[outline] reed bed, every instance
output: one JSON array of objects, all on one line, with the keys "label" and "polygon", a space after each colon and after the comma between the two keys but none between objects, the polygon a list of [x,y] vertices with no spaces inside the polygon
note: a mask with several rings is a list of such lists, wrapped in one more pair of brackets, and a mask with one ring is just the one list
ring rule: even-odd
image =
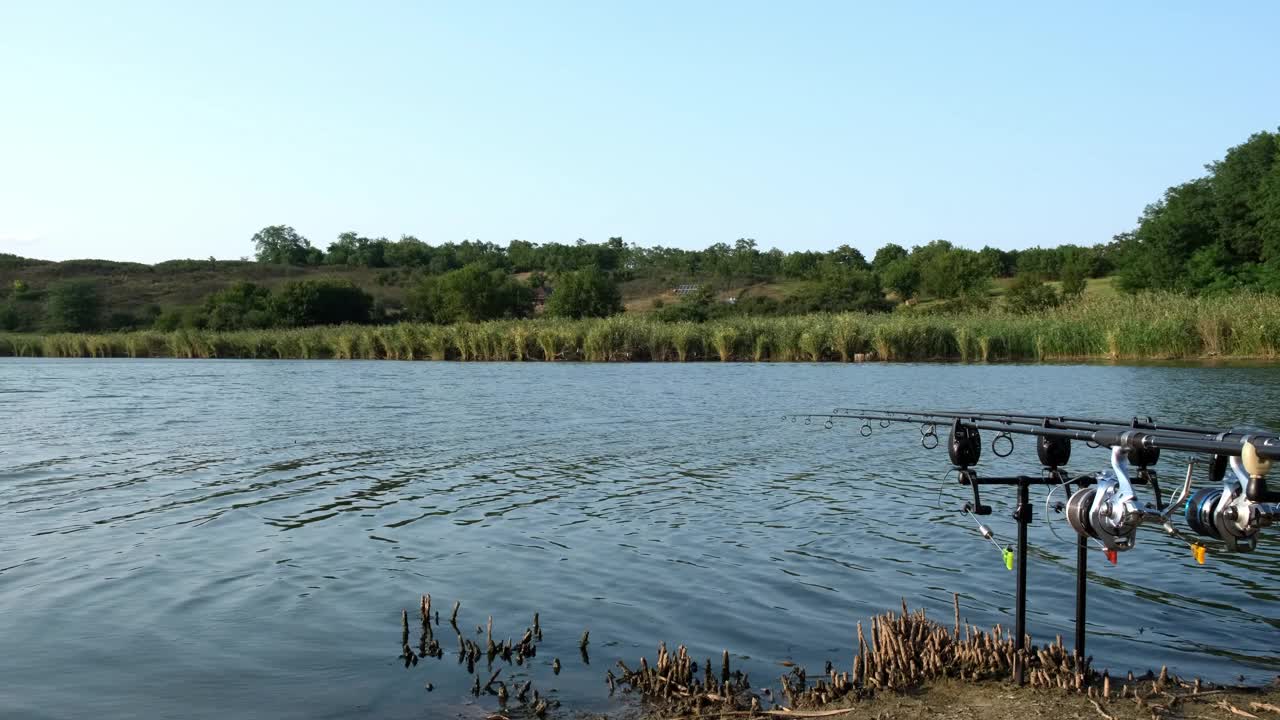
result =
[{"label": "reed bed", "polygon": [[847,362],[857,360],[995,362],[1021,361],[1194,359],[1218,357],[1273,359],[1280,357],[1280,299],[1267,295],[1247,294],[1202,298],[1154,294],[1083,302],[1040,314],[1020,315],[1000,311],[947,315],[900,312],[885,314],[827,314],[787,317],[738,317],[704,323],[665,323],[643,316],[628,315],[586,320],[536,319],[496,321],[445,326],[411,323],[377,326],[340,326],[224,332],[198,330],[154,331],[102,334],[0,334],[0,356],[80,358],[244,358],[508,361],[662,361]]}]

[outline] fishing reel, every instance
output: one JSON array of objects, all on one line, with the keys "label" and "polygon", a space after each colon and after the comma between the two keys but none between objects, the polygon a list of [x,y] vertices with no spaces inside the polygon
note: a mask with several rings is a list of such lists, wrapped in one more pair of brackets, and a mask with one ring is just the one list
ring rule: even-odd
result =
[{"label": "fishing reel", "polygon": [[[1159,458],[1159,449],[1116,447],[1112,448],[1111,469],[1097,474],[1095,484],[1078,490],[1068,499],[1064,512],[1070,525],[1078,534],[1097,540],[1114,561],[1114,553],[1132,549],[1135,543],[1137,528],[1146,523],[1159,523],[1171,534],[1176,534],[1168,519],[1175,503],[1164,509],[1159,501],[1155,507],[1148,503],[1139,504],[1129,476],[1131,461],[1139,465],[1137,480],[1140,484],[1151,485],[1159,498],[1156,471],[1150,468]],[[1184,498],[1189,487],[1190,467],[1187,480],[1177,502]]]},{"label": "fishing reel", "polygon": [[1123,448],[1116,447],[1112,450],[1111,469],[1099,473],[1094,485],[1077,490],[1067,501],[1065,512],[1069,524],[1078,534],[1098,540],[1107,551],[1125,551],[1133,547],[1142,512],[1137,505],[1136,497],[1128,476],[1129,465],[1127,455]]},{"label": "fishing reel", "polygon": [[1210,475],[1223,482],[1220,488],[1203,488],[1192,495],[1186,504],[1185,517],[1190,530],[1200,535],[1223,541],[1229,552],[1250,552],[1256,549],[1258,532],[1280,519],[1280,503],[1257,502],[1249,495],[1266,497],[1265,489],[1259,493],[1257,487],[1265,488],[1265,476],[1270,468],[1271,461],[1259,457],[1253,445],[1245,439],[1240,457],[1234,456],[1224,460],[1223,456],[1214,456]]}]

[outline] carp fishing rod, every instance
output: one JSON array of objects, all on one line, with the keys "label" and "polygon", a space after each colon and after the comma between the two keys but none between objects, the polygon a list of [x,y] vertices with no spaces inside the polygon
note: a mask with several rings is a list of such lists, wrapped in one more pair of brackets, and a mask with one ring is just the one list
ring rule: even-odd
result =
[{"label": "carp fishing rod", "polygon": [[[1160,423],[1150,416],[1144,418],[1136,416],[1128,419],[1104,419],[1055,415],[1040,415],[1028,413],[991,412],[948,410],[891,410],[875,408],[856,407],[852,408],[837,408],[832,412],[839,413],[874,412],[897,414],[922,414],[948,418],[985,419],[1018,424],[1039,424],[1046,419],[1065,427],[1113,426],[1149,430],[1206,435],[1213,435],[1223,432],[1219,429],[1201,426],[1176,425]],[[1276,433],[1264,432],[1264,436],[1275,437]]]},{"label": "carp fishing rod", "polygon": [[[1189,529],[1199,537],[1222,541],[1228,552],[1254,551],[1260,529],[1280,521],[1280,492],[1269,491],[1265,481],[1273,459],[1280,459],[1280,435],[1272,431],[1247,428],[1226,429],[1157,423],[1153,418],[1121,420],[997,412],[863,408],[836,408],[832,412],[783,415],[783,419],[810,425],[817,419],[829,431],[839,422],[861,421],[860,436],[873,434],[872,421],[887,429],[895,423],[920,425],[921,445],[928,450],[939,446],[938,425],[950,425],[946,449],[960,484],[972,488],[973,500],[961,510],[977,522],[979,533],[999,547],[1010,570],[1016,562],[1014,682],[1024,683],[1027,533],[1033,514],[1029,494],[1031,485],[1051,485],[1045,508],[1057,489],[1077,486],[1068,499],[1055,507],[1077,534],[1075,657],[1078,671],[1085,668],[1087,561],[1091,541],[1096,542],[1114,565],[1119,553],[1134,548],[1138,527],[1157,524],[1169,535],[1187,543],[1199,565],[1205,563],[1206,545],[1189,539],[1170,522],[1174,513],[1181,511]],[[976,469],[982,453],[981,432],[995,432],[990,449],[1000,459],[1013,454],[1013,435],[1034,436],[1040,473],[1003,477],[983,476]],[[1018,526],[1016,554],[995,541],[991,530],[977,518],[993,511],[981,502],[980,486],[1016,486],[1018,495],[1013,517]],[[1209,456],[1189,459],[1183,484],[1170,503],[1163,502],[1155,468],[1162,449]],[[1071,455],[1072,440],[1110,449],[1110,465],[1101,471],[1073,475],[1065,469]],[[1191,493],[1194,469],[1207,466],[1211,485]],[[1133,486],[1150,486],[1156,501],[1139,503]]]}]

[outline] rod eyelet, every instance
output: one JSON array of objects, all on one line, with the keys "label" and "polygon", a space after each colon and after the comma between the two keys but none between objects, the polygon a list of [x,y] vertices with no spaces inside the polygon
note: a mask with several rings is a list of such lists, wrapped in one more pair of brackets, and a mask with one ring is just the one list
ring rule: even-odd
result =
[{"label": "rod eyelet", "polygon": [[[1007,432],[1001,432],[992,439],[991,448],[993,453],[998,457],[1007,457],[1013,453],[1014,449],[1014,442],[1011,435]],[[1003,453],[999,448],[1005,445],[996,445],[1003,439],[1007,444],[1007,448]]]}]

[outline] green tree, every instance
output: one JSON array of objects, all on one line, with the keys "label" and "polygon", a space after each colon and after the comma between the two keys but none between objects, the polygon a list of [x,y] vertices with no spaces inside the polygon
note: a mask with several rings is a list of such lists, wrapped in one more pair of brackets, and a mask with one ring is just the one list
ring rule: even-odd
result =
[{"label": "green tree", "polygon": [[1060,274],[1061,280],[1061,295],[1063,300],[1074,300],[1083,296],[1087,286],[1087,278],[1086,267],[1083,261],[1071,262],[1064,266]]},{"label": "green tree", "polygon": [[491,270],[478,263],[434,277],[428,277],[409,293],[407,306],[412,316],[420,320],[444,324],[459,322],[473,322],[508,317],[526,317],[532,312],[532,288],[510,278],[502,270]]},{"label": "green tree", "polygon": [[284,284],[272,295],[271,304],[277,323],[286,326],[298,327],[314,325],[369,322],[373,300],[368,293],[347,280],[324,278],[292,281]]},{"label": "green tree", "polygon": [[1042,280],[1040,276],[1030,273],[1019,273],[1006,293],[1004,301],[1007,308],[1014,312],[1027,313],[1038,312],[1053,308],[1060,304],[1061,299],[1055,290]]},{"label": "green tree", "polygon": [[622,297],[617,284],[610,275],[596,268],[588,268],[582,270],[560,274],[546,303],[546,312],[549,316],[574,318],[591,317],[606,317],[623,311]]},{"label": "green tree", "polygon": [[804,284],[788,301],[787,306],[790,311],[799,313],[860,311],[867,312],[888,310],[891,306],[884,296],[879,277],[870,271],[849,267],[828,265],[818,280]]},{"label": "green tree", "polygon": [[46,299],[45,321],[48,329],[58,332],[84,332],[97,329],[102,303],[96,287],[90,280],[70,280],[57,284],[49,289]]},{"label": "green tree", "polygon": [[920,266],[920,290],[937,298],[949,299],[970,295],[983,295],[989,289],[992,269],[977,252],[950,247],[945,250],[932,252]]},{"label": "green tree", "polygon": [[229,287],[210,295],[205,301],[203,310],[208,328],[215,330],[234,330],[267,327],[273,325],[275,320],[271,302],[271,294],[269,290],[249,282],[237,282]]},{"label": "green tree", "polygon": [[878,249],[873,257],[871,264],[872,269],[878,272],[883,272],[887,266],[899,260],[906,259],[909,255],[908,251],[900,245],[890,243],[885,245]]},{"label": "green tree", "polygon": [[323,255],[317,249],[312,247],[308,240],[289,226],[279,225],[265,227],[253,236],[257,260],[264,263],[300,265],[314,263]]},{"label": "green tree", "polygon": [[920,273],[911,259],[904,255],[883,266],[880,272],[883,285],[895,293],[899,299],[905,302],[915,296],[919,289],[920,283]]}]

